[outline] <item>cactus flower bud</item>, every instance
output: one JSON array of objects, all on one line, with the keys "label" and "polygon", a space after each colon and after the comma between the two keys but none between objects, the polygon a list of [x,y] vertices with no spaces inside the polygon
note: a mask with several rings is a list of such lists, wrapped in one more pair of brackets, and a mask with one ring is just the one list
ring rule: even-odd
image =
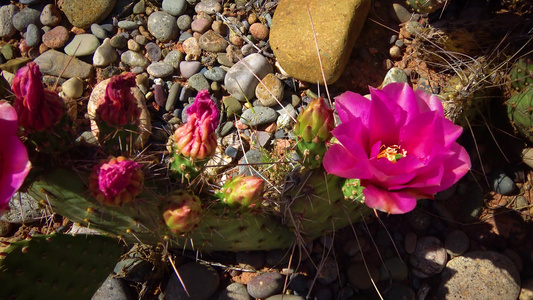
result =
[{"label": "cactus flower bud", "polygon": [[111,206],[119,206],[129,202],[141,192],[144,179],[144,176],[141,170],[141,165],[122,156],[116,157],[112,157],[107,161],[95,166],[90,177],[90,188],[94,196],[100,203]]},{"label": "cactus flower bud", "polygon": [[134,124],[138,122],[141,113],[136,100],[131,90],[131,88],[136,86],[135,78],[135,74],[131,73],[126,73],[111,77],[106,87],[105,96],[99,100],[98,107],[95,114],[102,120],[113,126],[123,126],[127,124]]},{"label": "cactus flower bud", "polygon": [[334,123],[333,110],[327,106],[323,98],[319,97],[312,100],[304,110],[297,118],[297,123],[294,130],[297,135],[302,138],[303,141],[308,142],[312,142],[316,143],[328,141],[332,136],[331,131],[334,127]]},{"label": "cactus flower bud", "polygon": [[18,125],[17,124],[17,115],[15,110],[10,104],[5,101],[0,101],[0,153],[0,215],[8,209],[8,203],[14,193],[19,189],[31,168],[31,163],[29,162],[26,148],[17,136]]},{"label": "cactus flower bud", "polygon": [[200,199],[196,196],[187,192],[179,191],[171,196],[171,202],[163,213],[163,217],[167,226],[168,226],[171,231],[177,234],[185,233],[191,231],[200,222],[202,211],[202,205]]},{"label": "cactus flower bud", "polygon": [[19,69],[13,80],[11,88],[16,97],[14,107],[17,113],[19,121],[19,125],[29,132],[38,131],[43,131],[58,123],[63,115],[63,103],[59,96],[52,92],[44,89],[41,79],[41,73],[37,64],[30,61],[27,65]]},{"label": "cactus flower bud", "polygon": [[252,176],[245,176],[243,175],[234,177],[224,184],[217,195],[224,203],[231,207],[241,207],[243,208],[248,207],[252,208],[261,203],[264,187],[264,180],[260,178]]},{"label": "cactus flower bud", "polygon": [[216,149],[216,136],[214,132],[219,123],[219,114],[216,105],[211,99],[207,90],[203,90],[198,93],[193,104],[187,110],[187,123],[182,125],[176,130],[174,135],[175,139],[175,148],[177,153],[185,157],[192,159],[204,159],[213,155]]}]

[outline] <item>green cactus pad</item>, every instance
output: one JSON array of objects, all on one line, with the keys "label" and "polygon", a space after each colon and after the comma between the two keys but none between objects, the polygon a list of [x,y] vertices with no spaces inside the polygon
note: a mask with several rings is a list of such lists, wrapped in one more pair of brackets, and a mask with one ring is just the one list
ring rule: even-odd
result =
[{"label": "green cactus pad", "polygon": [[[334,231],[360,220],[362,216],[367,216],[372,211],[364,203],[361,192],[363,188],[357,185],[353,185],[354,181],[350,179],[345,188],[348,187],[348,191],[352,197],[345,198],[343,191],[343,186],[345,186],[346,179],[331,175],[327,175],[322,168],[309,171],[296,170],[289,175],[286,187],[282,195],[282,210],[284,213],[285,222],[292,228],[302,234],[308,239],[313,239],[326,233]],[[352,194],[354,190],[356,194]]]},{"label": "green cactus pad", "polygon": [[511,86],[518,91],[522,91],[528,87],[533,83],[533,59],[527,59],[523,58],[518,60],[514,65],[511,71],[510,77],[511,81]]},{"label": "green cactus pad", "polygon": [[208,251],[238,251],[264,249],[280,249],[289,247],[293,243],[294,235],[290,230],[281,224],[281,219],[274,214],[268,214],[261,212],[254,212],[240,213],[230,210],[223,204],[207,197],[200,197],[207,207],[197,227],[189,233],[181,235],[174,235],[164,223],[163,212],[166,202],[164,196],[155,194],[153,190],[148,189],[139,195],[134,202],[126,204],[120,207],[103,207],[89,193],[86,185],[78,174],[70,170],[58,169],[45,175],[42,179],[38,180],[30,187],[29,192],[34,198],[50,203],[55,212],[68,217],[73,221],[97,230],[116,236],[129,243],[140,242],[153,245],[168,242],[172,247]]},{"label": "green cactus pad", "polygon": [[301,159],[300,163],[307,168],[312,169],[320,167],[322,163],[323,158],[327,150],[325,143],[319,142],[320,143],[310,142],[306,142],[302,140],[298,142],[296,150],[298,154]]},{"label": "green cactus pad", "polygon": [[528,138],[530,142],[533,142],[533,87],[529,87],[524,91],[514,96],[507,101],[507,110],[508,116],[514,128],[523,135]]},{"label": "green cactus pad", "polygon": [[30,239],[12,243],[5,251],[5,258],[0,261],[0,280],[3,284],[0,293],[0,299],[53,299],[57,300],[64,299],[90,299],[101,284],[111,272],[122,252],[121,243],[116,239],[104,236],[94,235],[81,235],[77,236],[58,234],[34,236]]}]

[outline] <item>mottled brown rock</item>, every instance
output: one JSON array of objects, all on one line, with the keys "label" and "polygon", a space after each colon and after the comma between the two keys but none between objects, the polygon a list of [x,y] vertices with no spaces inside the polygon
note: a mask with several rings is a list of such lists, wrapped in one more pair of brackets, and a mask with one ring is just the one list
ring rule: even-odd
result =
[{"label": "mottled brown rock", "polygon": [[42,39],[43,44],[50,48],[55,49],[61,48],[62,47],[66,45],[66,44],[69,40],[69,33],[67,29],[65,27],[61,26],[57,26],[55,27],[49,31],[43,34]]},{"label": "mottled brown rock", "polygon": [[94,23],[99,23],[105,19],[110,14],[114,7],[116,0],[90,0],[86,1],[72,0],[64,0],[61,9],[71,24],[76,27],[83,28],[88,28]]},{"label": "mottled brown rock", "polygon": [[327,83],[333,83],[339,78],[347,62],[356,40],[362,28],[370,7],[371,0],[363,0],[332,1],[314,0],[280,0],[275,13],[270,31],[270,44],[282,68],[290,75],[295,78],[312,83],[323,82],[312,29],[307,9],[308,6],[311,14],[318,43],[325,75]]}]

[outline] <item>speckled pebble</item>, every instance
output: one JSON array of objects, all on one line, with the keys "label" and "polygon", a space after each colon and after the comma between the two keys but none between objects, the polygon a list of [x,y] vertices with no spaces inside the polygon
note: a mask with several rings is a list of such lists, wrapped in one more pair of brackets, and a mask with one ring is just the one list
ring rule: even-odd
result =
[{"label": "speckled pebble", "polygon": [[478,300],[492,299],[505,300],[514,300],[518,298],[520,291],[520,278],[519,273],[512,261],[504,255],[493,251],[473,251],[468,252],[449,261],[441,276],[441,283],[438,290],[438,298],[449,300],[461,299]]},{"label": "speckled pebble", "polygon": [[123,21],[119,21],[117,25],[119,28],[127,30],[133,30],[138,28],[139,26],[136,22],[127,20],[121,20]]},{"label": "speckled pebble", "polygon": [[265,76],[257,86],[255,90],[255,95],[260,101],[263,106],[271,107],[276,105],[283,99],[284,91],[284,86],[283,82],[276,77],[273,73],[270,73]]},{"label": "speckled pebble", "polygon": [[234,282],[230,284],[222,291],[217,300],[250,300],[250,297],[247,290],[246,286],[243,284],[235,282]]},{"label": "speckled pebble", "polygon": [[[226,88],[229,93],[240,101],[244,101],[245,98],[252,99],[255,94],[256,87],[259,82],[255,75],[260,78],[264,78],[268,74],[273,72],[272,66],[263,55],[255,53],[257,54],[252,54],[246,57],[241,61],[232,66],[227,73],[224,82]],[[247,63],[247,66],[243,65]]]},{"label": "speckled pebble", "polygon": [[183,48],[186,54],[192,56],[199,58],[202,52],[202,50],[199,45],[197,39],[193,37],[189,38],[183,42]]},{"label": "speckled pebble", "polygon": [[127,47],[128,39],[122,34],[117,34],[111,38],[110,43],[111,46],[117,49],[122,49]]},{"label": "speckled pebble", "polygon": [[205,90],[205,89],[210,90],[210,85],[206,78],[200,73],[196,73],[190,77],[188,82],[191,89],[198,91]]},{"label": "speckled pebble", "polygon": [[221,3],[215,0],[204,0],[195,5],[195,9],[196,13],[204,12],[211,15],[216,13],[218,12],[222,12],[222,8]]},{"label": "speckled pebble", "polygon": [[190,26],[193,32],[197,32],[202,34],[206,32],[210,28],[213,21],[211,17],[207,15],[206,16],[198,18],[191,23]]},{"label": "speckled pebble", "polygon": [[162,56],[162,54],[161,50],[158,45],[152,42],[149,43],[145,45],[146,51],[149,61],[150,59],[152,62],[156,62],[160,60]]},{"label": "speckled pebble", "polygon": [[439,273],[444,269],[447,261],[447,253],[441,242],[438,238],[431,236],[427,236],[419,239],[414,252],[410,257],[410,263],[412,267],[411,272],[419,278],[427,278]]},{"label": "speckled pebble", "polygon": [[513,193],[516,189],[516,186],[513,180],[503,172],[495,170],[495,171],[491,172],[488,177],[489,181],[494,192],[495,192],[502,195],[509,195]]},{"label": "speckled pebble", "polygon": [[57,26],[55,27],[49,31],[43,34],[42,39],[43,44],[44,44],[48,47],[53,49],[57,49],[63,47],[68,42],[69,38],[69,33],[67,29],[65,27],[61,26]]},{"label": "speckled pebble", "polygon": [[225,51],[228,45],[228,43],[223,37],[216,33],[212,30],[209,30],[201,36],[198,42],[199,47],[203,50],[209,52],[215,52],[213,53],[221,52]]},{"label": "speckled pebble", "polygon": [[125,64],[133,67],[138,66],[145,68],[150,64],[150,61],[145,57],[142,54],[128,50],[121,55],[121,61]]},{"label": "speckled pebble", "polygon": [[212,81],[221,82],[223,81],[226,74],[226,71],[220,67],[213,67],[205,72],[204,75],[206,78]]},{"label": "speckled pebble", "polygon": [[185,14],[180,16],[177,19],[177,25],[180,30],[184,31],[190,28],[191,27],[192,19],[189,15]]},{"label": "speckled pebble", "polygon": [[57,25],[61,22],[62,19],[61,14],[59,10],[55,5],[51,4],[47,4],[42,10],[40,16],[40,22],[45,26],[49,26],[53,27]]},{"label": "speckled pebble", "polygon": [[0,37],[10,37],[14,35],[17,31],[17,30],[13,25],[12,20],[14,16],[14,15],[18,13],[18,7],[13,4],[9,4],[11,5],[6,5],[0,6]]},{"label": "speckled pebble", "polygon": [[284,283],[284,276],[279,273],[273,272],[269,272],[267,273],[263,273],[255,277],[248,282],[247,288],[249,295],[255,298],[266,298],[276,294],[282,291]]},{"label": "speckled pebble", "polygon": [[167,64],[163,62],[154,62],[147,67],[147,72],[152,76],[158,78],[162,78],[170,76],[174,72],[174,68],[170,65]]},{"label": "speckled pebble", "polygon": [[154,37],[160,41],[164,42],[172,40],[177,38],[179,33],[175,17],[167,13],[160,11],[153,13],[149,16],[147,26],[149,31]]},{"label": "speckled pebble", "polygon": [[246,125],[251,126],[256,126],[273,122],[277,120],[277,114],[275,110],[271,108],[267,107],[254,107],[254,109],[248,109],[243,112],[241,116],[241,122]]},{"label": "speckled pebble", "polygon": [[183,60],[184,56],[182,52],[176,50],[172,50],[166,55],[163,61],[168,64],[173,66],[175,69],[179,69],[180,62]]},{"label": "speckled pebble", "polygon": [[162,3],[162,9],[167,13],[173,16],[177,17],[183,14],[185,11],[187,7],[187,2],[184,0],[163,0]]},{"label": "speckled pebble", "polygon": [[249,31],[252,36],[256,39],[259,40],[263,40],[268,38],[269,34],[269,29],[268,27],[261,23],[255,23],[251,25]]},{"label": "speckled pebble", "polygon": [[129,39],[127,43],[128,50],[135,51],[133,52],[138,52],[142,49],[141,48],[140,44],[135,41],[136,40],[130,39]]}]

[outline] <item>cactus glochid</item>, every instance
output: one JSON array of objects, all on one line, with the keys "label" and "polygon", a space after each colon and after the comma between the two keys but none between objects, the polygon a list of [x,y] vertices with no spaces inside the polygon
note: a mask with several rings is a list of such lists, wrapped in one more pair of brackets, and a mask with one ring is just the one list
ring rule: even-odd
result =
[{"label": "cactus glochid", "polygon": [[530,140],[528,141],[533,141],[533,87],[530,87],[510,98],[507,102],[507,110],[508,116],[514,128],[524,136]]}]

